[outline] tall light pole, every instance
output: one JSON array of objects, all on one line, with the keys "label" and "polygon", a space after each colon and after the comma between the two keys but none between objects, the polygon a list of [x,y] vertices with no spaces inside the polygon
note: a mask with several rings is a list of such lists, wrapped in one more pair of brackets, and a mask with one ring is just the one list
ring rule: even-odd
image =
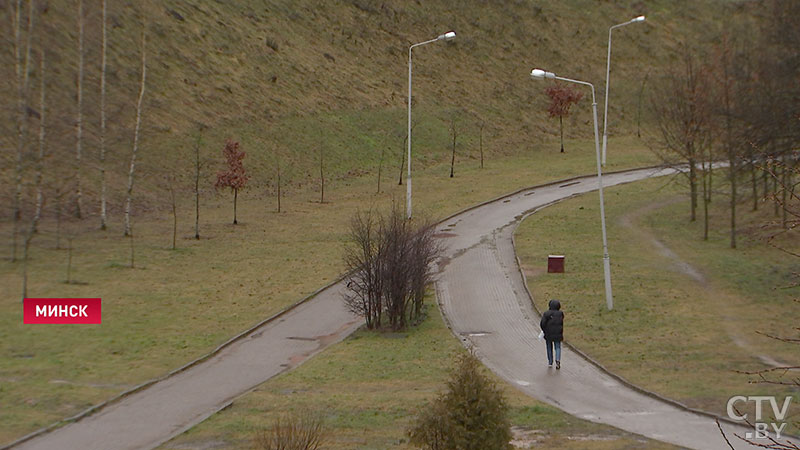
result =
[{"label": "tall light pole", "polygon": [[585,85],[590,87],[592,92],[592,102],[594,125],[594,131],[597,165],[597,174],[600,203],[601,226],[603,246],[603,258],[605,290],[607,306],[609,310],[613,310],[613,301],[610,268],[610,259],[608,251],[604,205],[604,199],[600,151],[598,130],[597,111],[597,106],[594,87],[592,83],[557,76],[553,73],[538,69],[531,70],[531,77],[535,79],[552,79]]},{"label": "tall light pole", "polygon": [[411,165],[411,127],[412,85],[412,48],[439,41],[450,41],[456,37],[455,31],[450,31],[437,37],[437,38],[411,45],[408,52],[408,107],[407,154],[407,202],[406,207],[407,219],[412,218],[412,188]]},{"label": "tall light pole", "polygon": [[645,16],[639,16],[624,23],[615,25],[609,28],[607,63],[605,94],[604,116],[602,152],[602,165],[606,165],[607,141],[608,108],[609,90],[610,60],[611,54],[611,38],[613,29],[622,27],[633,23],[644,22],[645,20]]}]

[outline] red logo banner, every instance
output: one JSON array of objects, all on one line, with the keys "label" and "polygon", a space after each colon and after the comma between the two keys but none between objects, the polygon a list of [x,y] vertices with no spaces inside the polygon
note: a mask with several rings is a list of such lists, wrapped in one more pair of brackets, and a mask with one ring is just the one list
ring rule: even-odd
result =
[{"label": "red logo banner", "polygon": [[23,307],[24,319],[24,324],[101,324],[101,298],[25,298]]}]

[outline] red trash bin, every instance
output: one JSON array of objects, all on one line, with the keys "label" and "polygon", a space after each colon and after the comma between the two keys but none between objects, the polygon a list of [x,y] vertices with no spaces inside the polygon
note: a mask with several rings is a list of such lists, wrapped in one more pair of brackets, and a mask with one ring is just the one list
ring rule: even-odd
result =
[{"label": "red trash bin", "polygon": [[564,273],[564,269],[565,257],[564,255],[548,255],[548,273]]}]

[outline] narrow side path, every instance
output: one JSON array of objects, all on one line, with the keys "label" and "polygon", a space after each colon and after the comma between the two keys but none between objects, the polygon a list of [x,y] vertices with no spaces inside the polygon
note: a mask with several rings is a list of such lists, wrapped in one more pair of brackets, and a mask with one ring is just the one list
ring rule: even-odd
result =
[{"label": "narrow side path", "polygon": [[[638,217],[681,200],[680,197],[666,203],[655,203],[628,213],[620,219],[620,225],[644,237],[657,252],[671,262],[672,269],[692,279],[702,291],[706,292],[707,297],[715,301],[715,309],[722,312],[726,311],[726,304],[715,293],[713,288],[700,270],[685,261],[664,243],[638,224]],[[723,314],[721,321],[731,341],[755,359],[769,367],[782,367],[788,365],[773,358],[762,351],[755,349],[746,336],[742,334],[741,328],[737,327],[730,314]]]}]

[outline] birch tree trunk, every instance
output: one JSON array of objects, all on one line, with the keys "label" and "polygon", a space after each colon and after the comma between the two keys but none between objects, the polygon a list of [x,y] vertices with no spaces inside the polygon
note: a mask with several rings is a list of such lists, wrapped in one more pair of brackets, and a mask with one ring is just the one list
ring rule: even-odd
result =
[{"label": "birch tree trunk", "polygon": [[44,46],[42,46],[40,58],[40,111],[39,146],[37,158],[36,188],[36,202],[35,211],[32,224],[32,232],[37,232],[43,206],[42,179],[43,181],[43,169],[45,153],[45,97],[45,53]]},{"label": "birch tree trunk", "polygon": [[22,3],[21,0],[17,0],[15,7],[14,26],[14,62],[18,93],[17,113],[19,114],[17,126],[17,148],[15,174],[16,189],[14,194],[12,244],[11,262],[16,261],[17,247],[17,238],[19,222],[21,217],[20,210],[22,183],[22,166],[24,146],[24,101],[22,77],[22,69],[20,59],[21,37],[21,32],[20,28]]},{"label": "birch tree trunk", "polygon": [[17,133],[17,145],[15,175],[15,188],[13,212],[12,249],[11,262],[16,261],[17,251],[17,235],[19,231],[19,223],[21,219],[21,207],[23,166],[25,149],[26,127],[26,100],[28,92],[29,66],[31,39],[33,23],[33,6],[32,1],[28,0],[27,37],[27,44],[24,61],[24,66],[20,59],[22,45],[21,28],[22,0],[17,0],[15,10],[14,33],[14,62],[18,88],[17,109],[18,116]]},{"label": "birch tree trunk", "polygon": [[124,215],[125,215],[124,236],[132,236],[130,216],[132,193],[134,181],[135,162],[138,149],[142,110],[142,106],[146,83],[146,41],[145,24],[143,26],[141,42],[142,50],[142,65],[140,89],[137,103],[136,116],[136,121],[133,146],[129,168],[129,173],[126,203]]},{"label": "birch tree trunk", "polygon": [[76,182],[75,215],[78,219],[82,217],[82,200],[81,177],[82,145],[82,135],[83,131],[82,122],[82,92],[84,73],[84,34],[83,11],[83,0],[78,0],[78,67],[77,90],[77,108],[76,131],[76,161],[75,176]]},{"label": "birch tree trunk", "polygon": [[195,184],[194,188],[195,192],[196,208],[195,233],[195,239],[200,240],[199,229],[199,184],[201,167],[200,160],[200,149],[201,137],[199,134],[195,147]]},{"label": "birch tree trunk", "polygon": [[105,151],[106,123],[106,92],[107,40],[107,4],[106,0],[102,0],[102,38],[100,96],[100,133],[99,140],[100,152],[99,157],[100,163],[101,185],[100,226],[101,230],[106,230],[107,226],[106,186],[105,169]]},{"label": "birch tree trunk", "polygon": [[32,218],[30,226],[24,240],[23,257],[23,276],[22,299],[27,298],[29,249],[32,240],[37,231],[39,219],[40,219],[42,206],[42,168],[44,156],[45,120],[45,84],[44,80],[45,66],[45,53],[44,48],[42,45],[40,57],[40,119],[39,142],[39,150],[37,158],[37,171],[35,183],[36,193],[36,211]]}]

